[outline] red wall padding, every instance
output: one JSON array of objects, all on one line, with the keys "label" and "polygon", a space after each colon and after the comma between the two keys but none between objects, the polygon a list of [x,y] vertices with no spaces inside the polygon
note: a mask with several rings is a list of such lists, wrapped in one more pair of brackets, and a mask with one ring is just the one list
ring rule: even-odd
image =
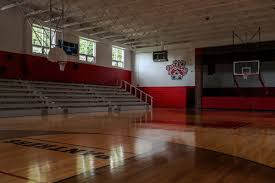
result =
[{"label": "red wall padding", "polygon": [[188,98],[189,94],[194,87],[187,87],[181,86],[183,87],[141,87],[142,90],[150,95],[154,97],[154,103],[153,103],[155,107],[160,107],[179,108],[187,108],[187,106]]},{"label": "red wall padding", "polygon": [[203,96],[212,97],[241,97],[239,96],[246,97],[275,97],[275,87],[254,87],[246,88],[240,87],[242,88],[238,88],[234,87],[236,88],[204,88],[203,91]]},{"label": "red wall padding", "polygon": [[273,97],[202,97],[202,107],[205,109],[232,109],[251,110],[275,110],[275,98]]},{"label": "red wall padding", "polygon": [[59,70],[59,66],[57,63],[53,63],[49,62],[46,58],[42,57],[28,55],[22,54],[18,54],[0,51],[0,78],[21,79],[26,80],[49,81],[64,82],[85,83],[96,84],[115,85],[118,80],[125,80],[131,83],[131,71],[100,66],[94,65],[83,64],[68,62],[65,68],[65,71],[63,72]]}]

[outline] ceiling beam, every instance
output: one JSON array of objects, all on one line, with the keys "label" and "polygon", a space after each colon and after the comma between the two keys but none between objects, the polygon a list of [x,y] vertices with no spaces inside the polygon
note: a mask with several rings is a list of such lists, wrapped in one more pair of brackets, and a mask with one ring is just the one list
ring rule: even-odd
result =
[{"label": "ceiling beam", "polygon": [[20,1],[22,2],[17,2],[3,6],[0,8],[1,11],[4,11],[12,8],[26,4],[26,2],[24,1]]},{"label": "ceiling beam", "polygon": [[[52,18],[53,19],[44,20],[44,22],[53,22],[64,18],[64,20],[70,18],[83,17],[79,14],[81,13],[68,13],[63,17],[62,18],[62,13],[59,14],[59,15]],[[64,27],[65,23],[64,25],[61,27]]]},{"label": "ceiling beam", "polygon": [[110,36],[105,36],[101,38],[103,39],[107,39],[119,37],[124,37],[124,35],[108,35]]},{"label": "ceiling beam", "polygon": [[[50,8],[42,9],[34,9],[30,8],[25,15],[27,17],[40,15],[44,13],[46,13],[50,11]],[[57,12],[60,10],[58,9],[53,6],[57,5],[57,2],[56,2],[52,4],[53,8],[54,13],[55,12]]]},{"label": "ceiling beam", "polygon": [[84,21],[82,22],[75,22],[67,23],[62,26],[64,28],[66,28],[78,25],[85,23],[87,22]]},{"label": "ceiling beam", "polygon": [[103,31],[102,31],[94,33],[88,34],[92,36],[103,34],[106,33],[110,32],[105,30]]},{"label": "ceiling beam", "polygon": [[117,39],[113,40],[113,42],[117,42],[129,40],[131,38],[120,38],[122,39]]},{"label": "ceiling beam", "polygon": [[85,31],[97,28],[101,28],[101,26],[86,26],[88,27],[84,27],[76,29],[74,30],[78,32]]},{"label": "ceiling beam", "polygon": [[27,16],[27,17],[39,15],[47,12],[51,10],[50,9],[47,9],[43,10],[38,10],[27,13],[25,16]]}]

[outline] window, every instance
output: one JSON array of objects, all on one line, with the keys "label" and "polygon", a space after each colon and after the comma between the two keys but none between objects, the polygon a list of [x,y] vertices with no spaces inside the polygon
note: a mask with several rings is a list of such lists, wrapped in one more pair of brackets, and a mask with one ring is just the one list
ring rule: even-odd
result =
[{"label": "window", "polygon": [[[32,30],[32,52],[35,53],[46,55],[47,55],[51,47],[53,47],[56,43],[56,31],[54,30],[53,29],[51,34],[50,32],[50,28],[41,26],[34,24],[33,23]],[[52,46],[51,44],[50,37],[52,37]]]},{"label": "window", "polygon": [[79,60],[88,62],[92,63],[90,62],[95,62],[95,58],[96,44],[95,42],[91,40],[86,38],[80,37],[79,42]]},{"label": "window", "polygon": [[124,49],[116,47],[113,47],[112,50],[112,66],[120,67],[123,68],[124,66]]}]

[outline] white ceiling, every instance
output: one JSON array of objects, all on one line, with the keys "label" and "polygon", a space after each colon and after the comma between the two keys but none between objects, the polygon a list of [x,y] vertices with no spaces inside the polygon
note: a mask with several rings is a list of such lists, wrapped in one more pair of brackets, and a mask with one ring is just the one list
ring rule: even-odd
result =
[{"label": "white ceiling", "polygon": [[[59,23],[60,27],[85,33],[127,46],[138,48],[150,47],[160,45],[161,41],[166,45],[180,43],[192,43],[202,41],[228,39],[232,39],[232,31],[235,31],[243,36],[246,31],[248,35],[252,35],[257,31],[259,26],[263,29],[263,34],[275,34],[275,0],[118,0],[64,0],[65,5],[64,20],[61,21],[60,14],[62,5],[61,0],[52,0],[53,8],[52,20],[53,24]],[[17,6],[23,8],[26,16],[34,17],[44,22],[50,22],[49,0],[0,0],[0,5],[3,10]]]}]

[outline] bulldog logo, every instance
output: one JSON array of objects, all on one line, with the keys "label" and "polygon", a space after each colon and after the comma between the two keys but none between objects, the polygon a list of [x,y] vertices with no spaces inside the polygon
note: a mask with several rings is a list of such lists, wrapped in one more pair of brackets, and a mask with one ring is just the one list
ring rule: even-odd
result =
[{"label": "bulldog logo", "polygon": [[170,65],[167,65],[166,68],[167,72],[168,70],[168,75],[170,75],[172,80],[182,80],[184,76],[188,73],[188,68],[186,68],[186,62],[183,60],[176,60],[172,62],[174,63]]}]

